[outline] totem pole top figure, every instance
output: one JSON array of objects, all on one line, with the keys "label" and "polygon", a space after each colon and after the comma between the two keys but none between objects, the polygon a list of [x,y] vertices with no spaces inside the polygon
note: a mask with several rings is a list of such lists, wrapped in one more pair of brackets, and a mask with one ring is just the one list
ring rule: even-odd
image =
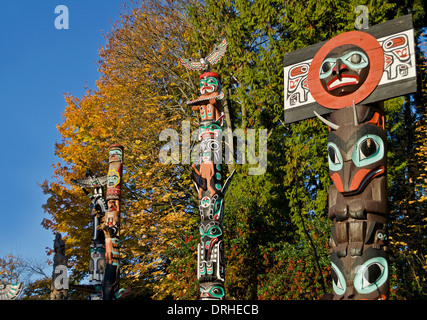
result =
[{"label": "totem pole top figure", "polygon": [[89,188],[99,188],[106,185],[107,183],[107,175],[100,177],[98,177],[94,174],[92,172],[89,168],[86,172],[86,178],[84,179],[71,179],[71,182],[77,185],[82,188],[86,187]]},{"label": "totem pole top figure", "polygon": [[[193,110],[200,110],[201,121],[212,120],[216,121],[222,119],[221,114],[221,107],[220,102],[225,95],[221,92],[221,78],[219,74],[211,71],[210,66],[218,63],[225,53],[227,48],[227,43],[226,39],[223,39],[220,44],[216,45],[212,51],[207,57],[201,49],[199,52],[201,59],[182,59],[180,60],[184,67],[190,70],[197,71],[203,71],[199,78],[200,94],[199,98],[192,101],[186,101],[187,105],[192,107]],[[209,105],[213,107],[211,111]]]},{"label": "totem pole top figure", "polygon": [[206,71],[206,72],[210,71],[210,66],[218,63],[225,53],[227,48],[227,42],[224,38],[221,43],[215,46],[212,52],[206,56],[202,50],[199,51],[200,59],[194,59],[190,58],[186,59],[182,59],[180,60],[184,67],[190,70],[197,71]]},{"label": "totem pole top figure", "polygon": [[411,93],[416,91],[416,81],[414,35],[412,24],[412,15],[408,15],[371,27],[362,31],[351,31],[340,34],[328,41],[319,43],[284,55],[285,123],[290,123],[329,113],[356,104],[368,104]]}]

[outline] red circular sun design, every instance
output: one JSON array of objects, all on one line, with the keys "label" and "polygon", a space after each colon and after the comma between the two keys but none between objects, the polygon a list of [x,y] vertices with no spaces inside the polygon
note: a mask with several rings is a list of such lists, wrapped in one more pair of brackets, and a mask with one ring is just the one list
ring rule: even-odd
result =
[{"label": "red circular sun design", "polygon": [[[314,57],[310,66],[308,77],[308,83],[310,92],[313,98],[321,105],[327,108],[334,109],[340,109],[352,105],[354,100],[355,105],[362,101],[370,95],[377,86],[381,79],[384,69],[384,55],[381,47],[376,38],[364,32],[358,31],[351,31],[339,35],[333,38],[324,44]],[[335,96],[325,91],[320,81],[319,74],[320,68],[325,58],[332,49],[345,44],[350,44],[355,45],[363,49],[367,54],[370,64],[370,68],[368,76],[362,86],[354,92],[344,96]]]}]

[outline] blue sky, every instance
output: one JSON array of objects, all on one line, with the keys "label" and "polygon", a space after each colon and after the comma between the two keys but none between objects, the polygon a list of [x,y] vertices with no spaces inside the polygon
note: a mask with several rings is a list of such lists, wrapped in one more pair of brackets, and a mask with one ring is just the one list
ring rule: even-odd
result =
[{"label": "blue sky", "polygon": [[[2,181],[0,188],[2,198],[0,244],[0,256],[10,253],[23,257],[43,261],[47,259],[45,247],[52,247],[54,237],[50,231],[43,229],[41,222],[46,215],[41,207],[47,199],[38,184],[46,179],[52,180],[53,171],[51,164],[60,161],[54,154],[55,142],[60,142],[61,138],[56,128],[57,124],[61,123],[61,114],[66,107],[63,93],[70,93],[77,97],[82,97],[85,91],[85,85],[94,90],[96,81],[100,76],[97,70],[98,49],[106,43],[103,34],[110,31],[114,22],[118,20],[124,0],[46,0],[40,1],[18,0],[16,1],[2,1],[0,5],[0,102],[2,142],[3,155],[0,159],[0,166]],[[55,29],[55,19],[60,15],[55,13],[55,8],[59,5],[66,5],[69,11],[69,29]]]}]

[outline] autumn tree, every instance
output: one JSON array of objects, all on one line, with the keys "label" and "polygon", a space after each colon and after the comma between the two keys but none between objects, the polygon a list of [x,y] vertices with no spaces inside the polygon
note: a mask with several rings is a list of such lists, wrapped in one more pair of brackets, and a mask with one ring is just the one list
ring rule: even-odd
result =
[{"label": "autumn tree", "polygon": [[108,146],[112,143],[120,143],[125,149],[124,190],[122,194],[121,263],[123,285],[132,287],[134,295],[151,296],[159,290],[157,284],[166,273],[166,268],[174,258],[166,254],[167,248],[180,246],[186,233],[193,228],[195,221],[193,215],[194,197],[187,167],[159,162],[159,152],[166,142],[160,141],[159,136],[163,129],[174,129],[181,132],[181,120],[191,118],[181,104],[191,95],[188,87],[194,86],[178,65],[179,57],[186,53],[180,44],[186,37],[187,24],[182,15],[182,3],[176,1],[160,5],[157,1],[146,1],[138,7],[128,7],[117,26],[107,36],[107,45],[100,50],[99,70],[102,77],[97,81],[95,90],[89,90],[81,99],[66,94],[67,106],[63,115],[63,122],[57,127],[63,138],[56,146],[56,153],[63,161],[54,165],[55,175],[53,182],[45,181],[42,186],[49,198],[44,208],[50,217],[43,220],[43,227],[62,233],[72,273],[71,281],[77,282],[83,279],[88,270],[91,221],[88,198],[77,188],[71,186],[70,180],[84,177],[87,168],[99,176],[105,175],[107,170]]}]

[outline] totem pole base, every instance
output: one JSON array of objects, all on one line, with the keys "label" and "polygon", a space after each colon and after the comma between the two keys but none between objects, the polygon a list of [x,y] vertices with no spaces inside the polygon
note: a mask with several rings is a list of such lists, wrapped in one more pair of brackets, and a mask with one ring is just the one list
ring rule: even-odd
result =
[{"label": "totem pole base", "polygon": [[107,264],[105,270],[103,286],[103,300],[113,300],[117,297],[115,297],[115,292],[117,292],[118,286],[119,271],[118,266],[113,265],[111,264]]}]

